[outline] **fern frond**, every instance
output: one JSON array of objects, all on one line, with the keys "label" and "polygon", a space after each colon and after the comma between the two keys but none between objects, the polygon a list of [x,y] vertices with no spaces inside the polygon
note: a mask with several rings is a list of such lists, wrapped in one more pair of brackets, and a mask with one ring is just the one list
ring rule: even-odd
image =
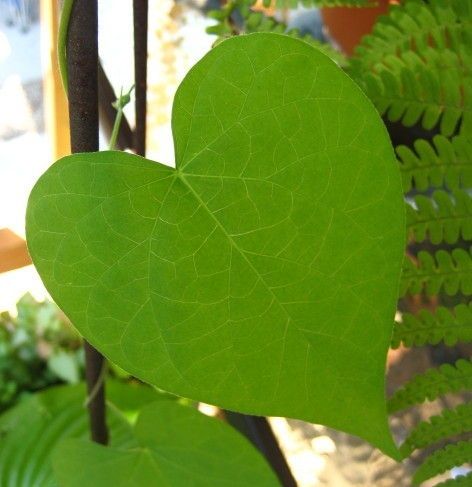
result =
[{"label": "fern frond", "polygon": [[[250,0],[239,0],[232,3],[228,2],[221,10],[211,11],[208,15],[219,20],[218,24],[207,28],[208,33],[224,36],[232,33],[237,34],[259,32],[270,32],[283,34],[303,40],[321,51],[342,67],[346,66],[347,62],[346,58],[343,54],[328,43],[320,41],[308,34],[302,35],[298,29],[288,29],[287,25],[259,11],[254,11],[249,8],[255,1]],[[243,19],[244,25],[241,32],[232,32],[232,27],[229,22],[229,17],[237,8]]]},{"label": "fern frond", "polygon": [[462,441],[448,445],[444,448],[436,451],[425,460],[416,471],[413,477],[413,484],[418,485],[425,481],[454,467],[462,465],[471,461],[472,457],[472,440],[467,441]]},{"label": "fern frond", "polygon": [[450,479],[435,485],[435,487],[470,487],[472,484],[472,472],[471,472],[466,475],[460,475],[454,478],[455,479]]},{"label": "fern frond", "polygon": [[411,0],[399,5],[391,6],[388,15],[379,17],[371,33],[363,38],[361,43],[356,49],[353,65],[357,70],[361,69],[372,70],[378,63],[382,63],[387,56],[411,50],[421,51],[425,48],[430,46],[437,50],[449,49],[457,52],[462,46],[471,44],[472,14],[472,0],[432,0],[428,2]]},{"label": "fern frond", "polygon": [[452,195],[444,191],[436,191],[431,198],[423,195],[419,195],[414,198],[415,207],[406,202],[406,210],[408,234],[413,241],[418,242],[422,242],[428,238],[434,244],[445,242],[449,244],[454,244],[461,238],[465,240],[472,239],[472,198],[467,192],[459,190],[454,190]]},{"label": "fern frond", "polygon": [[472,128],[472,37],[472,0],[411,0],[392,8],[388,15],[378,21],[372,35],[365,37],[351,63],[352,73],[382,114],[386,114],[391,121],[401,121],[406,127],[421,122],[425,129],[431,129],[439,122],[442,135],[452,136],[459,127],[462,133],[468,133]]},{"label": "fern frond", "polygon": [[420,310],[418,314],[403,313],[402,317],[402,321],[395,323],[391,346],[394,350],[402,344],[407,347],[418,346],[422,346],[427,344],[436,345],[442,341],[448,346],[454,346],[457,342],[472,343],[472,302],[468,305],[462,304],[455,306],[453,312],[447,308],[443,307],[438,307],[434,314],[428,310],[424,309]]},{"label": "fern frond", "polygon": [[467,55],[464,65],[456,51],[435,51],[428,47],[422,56],[412,50],[397,57],[391,56],[378,68],[377,72],[364,73],[361,80],[361,85],[382,115],[386,115],[390,121],[401,121],[407,128],[420,122],[425,129],[430,130],[439,122],[441,134],[451,136],[457,131],[463,134],[471,133],[472,127],[472,62]]},{"label": "fern frond", "polygon": [[449,364],[443,364],[438,368],[430,369],[423,374],[419,374],[414,377],[402,387],[396,391],[388,401],[388,409],[389,413],[393,413],[428,400],[432,401],[438,397],[445,394],[467,390],[472,388],[472,361],[463,359],[459,359],[454,366]]},{"label": "fern frond", "polygon": [[433,137],[432,143],[421,139],[414,142],[414,151],[405,146],[397,146],[396,151],[399,159],[405,193],[411,190],[413,186],[419,191],[425,191],[432,187],[439,188],[445,186],[452,190],[461,187],[472,187],[472,138],[464,136],[459,136],[449,139],[441,135]]},{"label": "fern frond", "polygon": [[472,432],[472,403],[458,405],[455,409],[446,409],[439,415],[433,416],[427,421],[421,422],[410,434],[401,446],[400,450],[404,457],[409,456],[414,450],[424,448],[446,438],[468,432]]},{"label": "fern frond", "polygon": [[424,289],[428,295],[433,295],[437,294],[442,290],[448,295],[452,296],[460,292],[467,296],[472,294],[472,248],[468,251],[460,248],[456,248],[449,252],[445,250],[439,250],[433,255],[426,251],[419,251],[416,264],[412,257],[406,257],[404,261],[401,282],[400,296],[402,297],[406,294],[419,294]]}]

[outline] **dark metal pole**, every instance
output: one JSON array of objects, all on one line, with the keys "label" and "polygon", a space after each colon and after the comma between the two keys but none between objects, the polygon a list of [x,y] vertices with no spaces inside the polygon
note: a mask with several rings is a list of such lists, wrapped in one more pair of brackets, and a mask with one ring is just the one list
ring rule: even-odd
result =
[{"label": "dark metal pole", "polygon": [[134,62],[135,84],[135,113],[136,121],[135,130],[134,149],[137,154],[144,156],[146,148],[146,119],[147,87],[147,57],[148,51],[147,47],[148,25],[148,0],[133,0],[134,45]]},{"label": "dark metal pole", "polygon": [[266,458],[279,478],[280,482],[283,487],[297,487],[297,483],[292,474],[289,466],[268,421],[265,417],[261,417],[241,414],[228,411],[223,411],[228,422],[248,438],[261,452]]},{"label": "dark metal pole", "polygon": [[[70,125],[71,147],[73,153],[98,151],[99,147],[98,92],[97,73],[98,63],[98,25],[97,0],[82,0],[74,2],[68,28],[67,53],[69,110]],[[85,341],[86,374],[87,388],[89,397],[88,406],[92,440],[105,445],[108,441],[108,434],[105,415],[105,396],[102,372],[104,364],[104,357],[89,344]]]}]

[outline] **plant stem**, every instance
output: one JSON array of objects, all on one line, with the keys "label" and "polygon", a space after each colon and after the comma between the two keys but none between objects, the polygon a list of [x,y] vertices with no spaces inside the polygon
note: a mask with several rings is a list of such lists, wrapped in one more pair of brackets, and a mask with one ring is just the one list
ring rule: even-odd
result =
[{"label": "plant stem", "polygon": [[[97,0],[82,0],[78,2],[73,2],[68,23],[67,38],[65,43],[67,55],[68,92],[71,147],[73,153],[88,152],[94,152],[99,150],[98,123],[98,23]],[[108,431],[106,423],[105,394],[104,383],[100,380],[104,364],[104,358],[89,342],[84,342],[86,362],[86,380],[89,399],[88,406],[92,441],[107,445],[108,439]]]},{"label": "plant stem", "polygon": [[[98,68],[98,87],[99,109],[99,113],[101,128],[106,138],[110,140],[111,135],[116,117],[117,113],[117,109],[113,106],[116,99],[116,95],[112,86],[100,62]],[[132,149],[134,144],[133,139],[133,132],[124,113],[121,122],[115,146],[116,150]]]},{"label": "plant stem", "polygon": [[58,57],[58,62],[60,74],[64,90],[67,95],[68,89],[67,55],[66,57],[68,28],[74,0],[64,0],[60,17],[58,33],[58,43],[57,47]]},{"label": "plant stem", "polygon": [[109,144],[109,150],[114,150],[115,148],[118,135],[123,113],[122,109],[118,109],[117,111],[115,120]]},{"label": "plant stem", "polygon": [[123,117],[123,111],[125,106],[129,103],[130,99],[130,94],[134,88],[134,84],[124,96],[121,89],[119,98],[112,104],[116,111],[116,115],[110,140],[109,145],[109,150],[114,150],[116,146],[117,139],[120,131],[120,128]]}]

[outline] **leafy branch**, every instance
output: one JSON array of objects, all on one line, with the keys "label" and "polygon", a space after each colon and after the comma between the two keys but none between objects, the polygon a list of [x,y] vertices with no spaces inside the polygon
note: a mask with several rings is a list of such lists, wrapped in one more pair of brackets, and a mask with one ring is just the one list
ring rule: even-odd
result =
[{"label": "leafy branch", "polygon": [[416,375],[400,389],[396,391],[388,401],[388,409],[390,413],[396,412],[427,400],[431,401],[442,395],[455,392],[472,389],[472,361],[463,359],[459,359],[454,365],[444,364],[437,368],[428,370],[423,374]]},{"label": "leafy branch", "polygon": [[449,244],[455,243],[461,238],[465,240],[472,240],[472,198],[467,192],[459,190],[454,190],[451,194],[444,191],[437,191],[433,193],[432,197],[421,195],[414,196],[414,204],[406,204],[407,227],[410,238],[416,242],[422,242],[428,238],[434,244],[438,244],[444,241]]},{"label": "leafy branch", "polygon": [[442,341],[448,346],[453,346],[459,341],[466,343],[472,341],[472,303],[467,304],[460,304],[455,307],[453,311],[441,306],[436,309],[434,313],[426,309],[420,310],[418,314],[404,313],[401,320],[395,323],[391,347],[395,349],[402,344],[407,347],[420,346],[427,344],[435,345]]},{"label": "leafy branch", "polygon": [[427,421],[421,422],[410,434],[401,446],[400,450],[405,457],[410,455],[414,450],[427,447],[445,438],[472,431],[472,403],[458,405],[455,409],[444,409],[441,414],[432,417]]},{"label": "leafy branch", "polygon": [[407,127],[420,122],[426,130],[431,129],[439,122],[442,135],[451,136],[458,130],[467,134],[472,127],[472,58],[471,54],[472,39],[469,33],[472,25],[471,0],[451,0],[447,2],[440,0],[429,2],[411,1],[390,10],[389,15],[377,22],[373,34],[364,39],[351,64],[352,73],[382,114],[386,114],[391,121],[400,121]]},{"label": "leafy branch", "polygon": [[425,191],[430,188],[446,186],[450,189],[472,186],[472,139],[467,136],[457,136],[451,139],[445,137],[441,135],[434,136],[431,142],[421,139],[415,141],[413,150],[405,146],[397,146],[396,151],[399,159],[403,182],[404,192],[410,191],[413,187],[419,191]]},{"label": "leafy branch", "polygon": [[409,257],[405,257],[401,282],[400,296],[408,294],[417,294],[425,290],[428,295],[433,295],[437,294],[442,290],[448,295],[452,296],[460,292],[465,295],[472,295],[472,249],[468,251],[457,247],[450,252],[445,250],[440,250],[432,254],[426,251],[420,251],[416,259]]},{"label": "leafy branch", "polygon": [[472,472],[471,472],[466,475],[460,475],[456,477],[453,479],[449,479],[443,482],[438,483],[435,487],[469,487],[472,483]]},{"label": "leafy branch", "polygon": [[461,441],[457,443],[451,444],[431,454],[425,461],[416,471],[413,477],[413,483],[417,485],[457,465],[461,465],[469,462],[472,457],[472,440],[467,441]]},{"label": "leafy branch", "polygon": [[357,70],[372,70],[388,56],[411,50],[415,50],[421,52],[429,47],[439,50],[449,49],[456,51],[470,41],[470,30],[472,26],[472,0],[453,0],[446,2],[439,0],[432,0],[428,2],[411,0],[399,5],[391,6],[388,15],[382,16],[377,19],[371,34],[364,36],[361,43],[356,49],[356,55],[352,62],[353,68]]}]

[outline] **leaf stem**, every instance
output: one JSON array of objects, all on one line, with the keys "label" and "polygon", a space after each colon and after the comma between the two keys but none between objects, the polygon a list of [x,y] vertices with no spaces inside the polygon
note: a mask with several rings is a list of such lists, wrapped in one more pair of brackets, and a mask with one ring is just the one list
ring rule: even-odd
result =
[{"label": "leaf stem", "polygon": [[130,97],[131,93],[134,88],[134,84],[127,93],[123,95],[121,88],[120,95],[116,101],[112,105],[117,111],[115,120],[110,139],[109,146],[109,150],[114,150],[116,145],[121,123],[123,116],[123,110],[126,105],[130,102]]},{"label": "leaf stem", "polygon": [[58,50],[58,62],[60,74],[64,90],[67,96],[68,90],[68,81],[67,58],[67,38],[70,18],[74,0],[64,0],[59,23],[57,52]]}]

